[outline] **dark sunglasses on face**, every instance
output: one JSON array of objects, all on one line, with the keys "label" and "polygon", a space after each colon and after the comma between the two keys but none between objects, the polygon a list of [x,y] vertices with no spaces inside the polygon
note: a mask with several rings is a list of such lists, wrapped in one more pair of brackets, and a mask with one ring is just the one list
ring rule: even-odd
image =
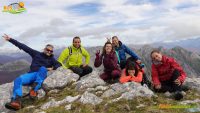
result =
[{"label": "dark sunglasses on face", "polygon": [[46,51],[52,53],[53,53],[53,50],[51,50],[47,48],[46,47]]}]

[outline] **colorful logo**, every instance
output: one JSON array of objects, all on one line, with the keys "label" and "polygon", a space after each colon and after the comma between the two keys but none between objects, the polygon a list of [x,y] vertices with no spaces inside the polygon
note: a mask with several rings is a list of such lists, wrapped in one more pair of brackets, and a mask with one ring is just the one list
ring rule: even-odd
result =
[{"label": "colorful logo", "polygon": [[22,13],[22,12],[26,11],[26,7],[25,9],[24,4],[23,2],[18,2],[20,3],[13,3],[7,6],[4,6],[3,11],[4,12],[8,12],[14,14]]}]

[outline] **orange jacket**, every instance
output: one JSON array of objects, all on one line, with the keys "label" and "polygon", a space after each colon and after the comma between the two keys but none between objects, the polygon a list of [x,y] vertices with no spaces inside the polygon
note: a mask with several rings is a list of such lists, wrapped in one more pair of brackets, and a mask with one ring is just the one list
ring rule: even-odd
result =
[{"label": "orange jacket", "polygon": [[122,72],[119,82],[120,80],[120,83],[125,83],[131,81],[137,82],[141,83],[142,82],[143,74],[141,71],[139,71],[137,76],[132,76],[130,75],[126,76],[126,69],[123,69]]}]

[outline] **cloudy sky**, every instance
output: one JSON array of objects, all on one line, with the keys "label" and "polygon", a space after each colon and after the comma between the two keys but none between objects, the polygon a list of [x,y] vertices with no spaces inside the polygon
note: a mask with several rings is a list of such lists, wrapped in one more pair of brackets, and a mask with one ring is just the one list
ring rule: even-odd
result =
[{"label": "cloudy sky", "polygon": [[[126,44],[146,44],[161,41],[165,41],[165,42],[184,39],[200,37],[200,0],[113,0],[112,2],[109,0],[57,0],[55,3],[55,0],[24,0],[26,12],[19,14],[11,14],[0,11],[0,35],[7,33],[12,37],[28,45],[33,48],[40,50],[48,43],[54,44],[57,47],[69,46],[72,42],[72,38],[75,36],[80,36],[82,40],[82,45],[87,46],[103,45],[107,38],[116,35]],[[8,50],[16,48],[1,38],[0,41],[0,50],[4,49]],[[0,0],[0,7],[2,11],[4,5],[9,5],[10,3],[19,2],[19,0]]]}]

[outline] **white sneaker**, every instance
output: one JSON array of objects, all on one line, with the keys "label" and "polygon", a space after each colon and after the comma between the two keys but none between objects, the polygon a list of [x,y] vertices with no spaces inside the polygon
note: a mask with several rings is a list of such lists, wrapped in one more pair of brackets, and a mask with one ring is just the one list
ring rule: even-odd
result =
[{"label": "white sneaker", "polygon": [[171,97],[173,95],[168,91],[164,93],[164,96],[167,97]]}]

